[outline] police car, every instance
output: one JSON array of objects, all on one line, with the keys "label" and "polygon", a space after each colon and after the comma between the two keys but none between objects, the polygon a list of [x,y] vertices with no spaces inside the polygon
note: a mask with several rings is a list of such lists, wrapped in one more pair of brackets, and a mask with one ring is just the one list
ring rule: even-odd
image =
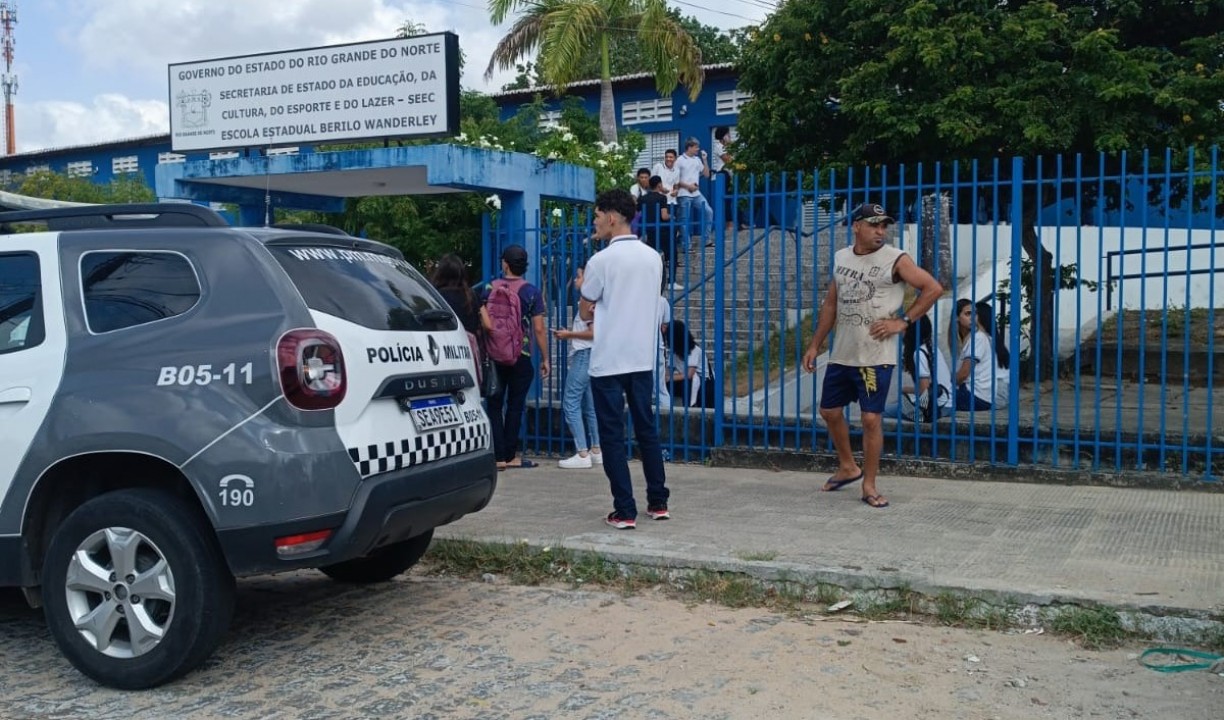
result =
[{"label": "police car", "polygon": [[0,501],[0,586],[21,587],[32,606],[42,605],[53,640],[76,668],[97,681],[118,688],[147,688],[175,679],[205,661],[225,634],[234,606],[235,577],[312,567],[347,583],[390,580],[420,560],[436,528],[488,505],[498,476],[467,337],[447,304],[396,249],[327,228],[234,228],[209,209],[179,202],[0,213]]}]

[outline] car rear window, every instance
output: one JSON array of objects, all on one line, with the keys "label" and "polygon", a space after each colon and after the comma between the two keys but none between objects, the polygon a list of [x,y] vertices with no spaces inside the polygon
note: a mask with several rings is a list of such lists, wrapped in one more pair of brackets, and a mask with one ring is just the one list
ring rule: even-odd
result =
[{"label": "car rear window", "polygon": [[[371,329],[403,331],[455,329],[458,325],[446,304],[423,276],[405,260],[390,255],[367,251],[318,245],[278,245],[267,246],[287,273],[311,309],[341,318]],[[440,314],[429,312],[442,310],[449,314],[444,320]]]}]

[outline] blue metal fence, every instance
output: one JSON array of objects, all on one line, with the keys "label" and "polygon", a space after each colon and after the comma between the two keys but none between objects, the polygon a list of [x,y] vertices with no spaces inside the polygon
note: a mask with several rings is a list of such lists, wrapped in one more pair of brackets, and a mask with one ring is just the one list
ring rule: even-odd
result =
[{"label": "blue metal fence", "polygon": [[[700,461],[719,445],[824,452],[833,448],[817,412],[824,358],[813,377],[800,371],[801,359],[827,287],[836,250],[852,242],[845,214],[858,202],[880,202],[898,220],[892,240],[944,283],[945,295],[931,312],[934,342],[955,374],[961,352],[953,322],[957,299],[987,302],[997,315],[1013,360],[996,382],[1007,383],[1006,400],[985,411],[953,411],[931,423],[913,419],[900,390],[913,381],[898,376],[886,420],[886,453],[1011,466],[1030,465],[1102,471],[1155,470],[1217,480],[1224,444],[1216,408],[1224,396],[1224,242],[1218,233],[1220,159],[1214,148],[1206,157],[1173,152],[939,163],[739,177],[727,185],[721,176],[706,191],[715,212],[714,229],[675,254],[679,263],[662,295],[712,359],[720,402],[707,410],[657,397],[659,423],[668,453],[675,460]],[[570,285],[576,266],[597,249],[586,210],[551,207],[532,220],[497,218],[486,225],[486,276],[492,275],[499,248],[513,242],[538,249],[539,280],[548,302],[550,328],[569,327],[577,298]],[[566,367],[563,348],[553,345],[554,378],[533,387],[526,426],[529,452],[561,456],[572,448],[560,411]],[[673,233],[676,219],[655,233]]]}]

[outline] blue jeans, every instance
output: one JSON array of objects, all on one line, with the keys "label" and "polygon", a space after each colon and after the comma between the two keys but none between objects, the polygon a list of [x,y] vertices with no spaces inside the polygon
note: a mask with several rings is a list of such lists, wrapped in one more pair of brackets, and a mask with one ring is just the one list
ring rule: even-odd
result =
[{"label": "blue jeans", "polygon": [[[591,447],[600,447],[600,441],[589,372],[590,349],[584,349],[573,352],[568,359],[568,371],[563,397],[563,414],[575,441],[576,449],[580,452],[585,452]],[[590,443],[588,446],[587,437],[588,430],[590,434]]]},{"label": "blue jeans", "polygon": [[694,196],[677,196],[677,207],[681,230],[681,244],[684,251],[689,251],[691,243],[691,228],[694,209],[702,213],[702,221],[699,226],[699,230],[707,242],[712,242],[714,238],[714,213],[712,208],[701,193]]},{"label": "blue jeans", "polygon": [[654,390],[653,372],[648,371],[590,378],[602,446],[605,473],[609,480],[615,512],[622,518],[635,519],[637,512],[629,469],[625,437],[624,408],[627,403],[642,461],[646,481],[648,506],[654,508],[667,506],[669,494],[665,484],[665,474],[658,434],[650,403]]}]

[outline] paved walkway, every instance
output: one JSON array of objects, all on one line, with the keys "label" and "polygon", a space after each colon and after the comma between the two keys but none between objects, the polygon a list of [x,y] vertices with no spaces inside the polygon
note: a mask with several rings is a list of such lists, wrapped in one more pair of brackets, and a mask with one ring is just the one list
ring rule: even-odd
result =
[{"label": "paved walkway", "polygon": [[859,502],[860,488],[855,484],[835,493],[818,493],[824,475],[667,464],[673,520],[652,522],[644,514],[644,484],[639,463],[631,464],[641,513],[636,531],[615,531],[601,521],[612,508],[608,485],[601,469],[570,471],[556,469],[554,460],[539,458],[540,468],[501,472],[499,487],[489,508],[440,530],[438,536],[489,541],[518,541],[595,551],[642,564],[746,570],[760,577],[787,576],[854,587],[894,587],[905,584],[930,595],[942,589],[996,593],[1015,602],[1096,601],[1115,606],[1201,614],[1224,611],[1224,494],[892,477],[882,477],[878,485],[893,505],[874,510]]}]

